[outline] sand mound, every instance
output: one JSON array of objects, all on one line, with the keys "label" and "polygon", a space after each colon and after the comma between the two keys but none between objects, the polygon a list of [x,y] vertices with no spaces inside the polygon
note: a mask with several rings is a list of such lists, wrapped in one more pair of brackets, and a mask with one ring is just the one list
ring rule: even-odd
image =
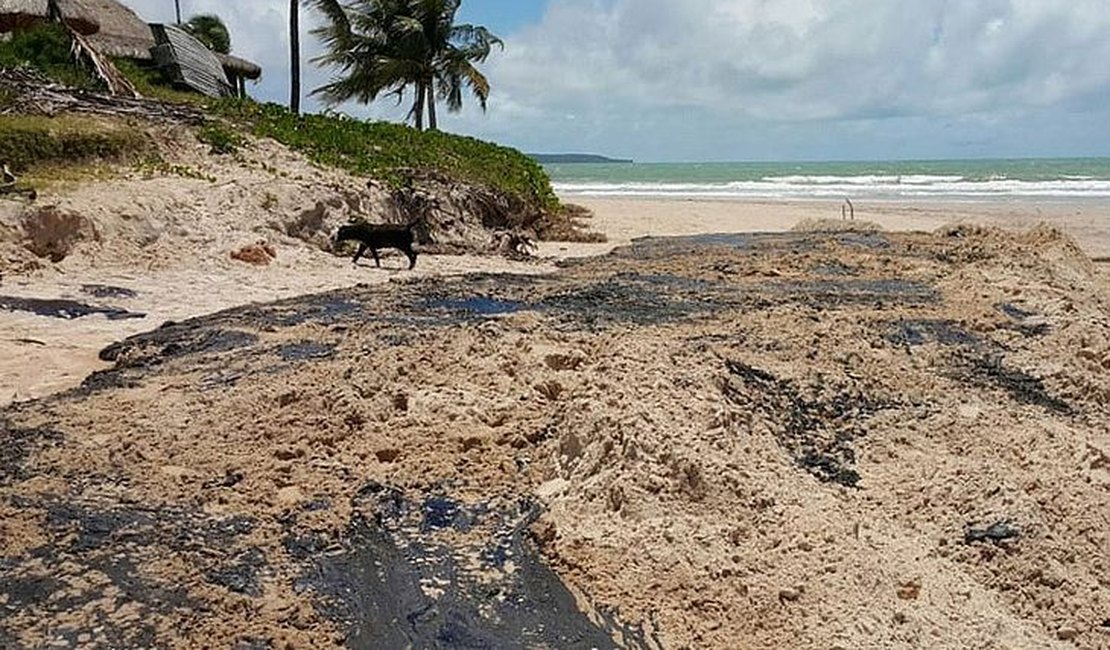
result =
[{"label": "sand mound", "polygon": [[[179,269],[207,265],[241,247],[243,239],[266,238],[279,249],[308,247],[331,252],[331,240],[338,226],[358,219],[375,223],[420,223],[418,242],[425,253],[503,254],[505,231],[528,238],[535,235],[521,226],[529,221],[528,208],[495,191],[456,182],[438,176],[415,174],[408,186],[397,188],[311,164],[306,158],[269,140],[252,140],[233,156],[214,154],[188,130],[177,126],[158,132],[158,157],[130,167],[116,167],[115,172],[62,191],[43,191],[37,205],[9,203],[0,218],[6,239],[15,240],[38,256],[59,264],[58,270],[71,274],[92,268]],[[14,260],[7,265],[11,273],[23,267]]]},{"label": "sand mound", "polygon": [[59,262],[67,257],[77,243],[84,241],[100,241],[95,225],[87,218],[77,213],[62,211],[53,206],[31,208],[22,218],[22,227],[27,239],[25,247],[37,256],[47,258],[54,262]]},{"label": "sand mound", "polygon": [[800,221],[790,229],[794,232],[859,232],[868,233],[882,231],[881,227],[876,224],[866,221],[822,218],[818,219],[808,218]]},{"label": "sand mound", "polygon": [[1110,295],[1071,270],[1070,243],[1057,235],[962,231],[959,235],[803,233],[652,238],[546,276],[478,275],[358,288],[246,307],[160,328],[105,350],[116,366],[67,396],[6,410],[0,504],[6,535],[0,599],[20,607],[0,622],[0,637],[31,645],[92,628],[96,643],[368,644],[372,638],[421,647],[449,639],[496,646],[561,646],[559,638],[633,647],[1105,647],[1110,437]]}]

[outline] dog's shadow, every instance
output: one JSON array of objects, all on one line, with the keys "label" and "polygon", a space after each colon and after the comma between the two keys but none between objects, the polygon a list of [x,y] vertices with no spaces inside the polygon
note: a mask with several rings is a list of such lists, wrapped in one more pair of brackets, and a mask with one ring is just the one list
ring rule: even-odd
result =
[{"label": "dog's shadow", "polygon": [[[352,266],[361,269],[368,269],[386,272],[392,275],[399,274],[404,271],[409,271],[407,265],[399,267],[392,267],[387,264],[387,260],[383,259],[380,266],[374,264],[372,260],[369,262],[365,262],[361,260],[352,264]],[[403,258],[394,258],[398,260]]]}]

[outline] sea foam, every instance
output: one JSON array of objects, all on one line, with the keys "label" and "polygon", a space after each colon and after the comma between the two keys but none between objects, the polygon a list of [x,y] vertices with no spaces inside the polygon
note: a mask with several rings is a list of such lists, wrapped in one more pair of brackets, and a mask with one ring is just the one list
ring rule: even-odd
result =
[{"label": "sea foam", "polygon": [[1110,198],[1110,181],[1083,177],[1031,181],[992,176],[982,179],[971,179],[963,176],[914,174],[910,175],[861,175],[857,176],[809,175],[768,176],[757,180],[705,183],[673,182],[554,182],[554,188],[559,194],[604,197],[714,198],[797,199],[862,198],[895,200],[900,199],[988,199],[1034,197],[1063,199]]}]

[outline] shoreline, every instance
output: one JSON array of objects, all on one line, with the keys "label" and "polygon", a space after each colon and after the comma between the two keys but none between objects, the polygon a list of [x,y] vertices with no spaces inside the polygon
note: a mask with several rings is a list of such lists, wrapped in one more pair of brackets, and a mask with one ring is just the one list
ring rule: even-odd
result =
[{"label": "shoreline", "polygon": [[[636,237],[698,234],[706,232],[729,232],[788,231],[804,220],[840,219],[843,201],[811,199],[776,199],[602,198],[560,194],[560,200],[589,208],[595,215],[588,225],[610,237],[609,247],[626,244]],[[856,221],[873,223],[886,231],[932,231],[948,225],[971,224],[998,227],[1008,230],[1026,230],[1042,223],[1056,227],[1075,238],[1083,251],[1091,258],[1110,257],[1110,201],[1060,201],[1042,202],[980,201],[969,203],[930,200],[926,201],[854,201]],[[598,249],[599,245],[579,249],[583,253]]]},{"label": "shoreline", "polygon": [[561,192],[556,188],[556,193],[564,202],[577,203],[584,201],[603,201],[684,202],[754,203],[767,204],[832,204],[839,205],[850,199],[855,205],[904,205],[911,204],[925,206],[935,205],[950,206],[1018,206],[1022,205],[1080,207],[1110,211],[1110,196],[1080,197],[1046,196],[1014,196],[982,197],[953,195],[944,197],[929,196],[913,197],[881,197],[844,195],[827,197],[714,195],[616,194]]}]

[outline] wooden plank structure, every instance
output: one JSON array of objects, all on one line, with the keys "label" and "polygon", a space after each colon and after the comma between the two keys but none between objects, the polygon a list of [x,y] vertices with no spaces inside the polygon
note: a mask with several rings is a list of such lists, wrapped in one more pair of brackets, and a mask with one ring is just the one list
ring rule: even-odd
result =
[{"label": "wooden plank structure", "polygon": [[198,40],[177,26],[161,24],[151,24],[151,28],[156,44],[151,50],[155,63],[173,83],[185,85],[208,96],[219,97],[237,94],[237,89],[231,85],[220,61],[213,52]]}]

